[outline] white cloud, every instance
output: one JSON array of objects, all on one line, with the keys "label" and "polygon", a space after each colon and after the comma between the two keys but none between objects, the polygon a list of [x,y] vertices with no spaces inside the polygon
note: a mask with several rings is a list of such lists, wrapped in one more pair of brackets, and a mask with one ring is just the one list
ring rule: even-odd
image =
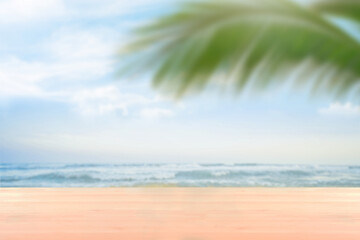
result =
[{"label": "white cloud", "polygon": [[[58,101],[68,103],[80,114],[89,115],[102,115],[120,111],[121,115],[128,115],[130,111],[141,117],[159,117],[172,115],[171,111],[156,108],[169,101],[156,96],[143,95],[138,93],[144,86],[140,90],[136,87],[126,88],[120,88],[114,83],[101,86],[109,77],[113,70],[113,55],[115,51],[119,34],[113,30],[105,28],[101,28],[89,30],[82,30],[71,28],[64,28],[57,31],[43,43],[37,46],[39,53],[43,53],[41,58],[26,61],[14,56],[0,59],[0,97],[6,100],[23,97],[45,98],[51,101]],[[96,83],[96,87],[91,86],[89,82]],[[149,109],[141,111],[144,107]]]},{"label": "white cloud", "polygon": [[108,58],[114,55],[119,38],[119,35],[117,31],[107,28],[99,28],[87,30],[86,29],[68,28],[62,28],[53,33],[49,40],[49,42],[45,44],[44,50],[54,58],[62,60],[78,60],[98,58]]},{"label": "white cloud", "polygon": [[[114,84],[109,85],[108,81],[114,71],[115,55],[118,45],[121,41],[122,34],[112,26],[106,27],[81,28],[77,26],[69,27],[65,27],[61,27],[44,39],[38,37],[38,42],[30,47],[29,54],[38,53],[34,55],[29,55],[25,52],[18,55],[11,54],[0,56],[0,100],[10,100],[18,98],[45,98],[51,101],[58,101],[68,103],[81,114],[90,115],[102,115],[119,111],[122,115],[133,114],[142,117],[164,117],[174,115],[171,110],[161,108],[168,101],[149,94],[145,95],[139,94],[144,89],[130,88],[132,89],[120,88]],[[76,1],[64,0],[0,0],[0,24],[26,24],[39,21],[46,21],[57,16],[68,22],[85,17],[92,18],[126,14],[150,7],[154,7],[154,2],[143,0],[126,1],[122,0],[80,0]],[[133,19],[123,19],[127,23],[133,23]],[[156,4],[165,0],[155,0]]]},{"label": "white cloud", "polygon": [[38,52],[44,52],[43,57],[35,60],[23,60],[15,56],[5,57],[0,60],[0,94],[2,98],[27,97],[39,97],[50,96],[55,93],[46,89],[44,86],[55,88],[60,91],[58,86],[63,82],[67,82],[71,85],[75,85],[76,82],[82,81],[102,79],[113,71],[112,65],[113,61],[111,56],[115,51],[115,47],[117,39],[117,34],[113,31],[106,29],[81,30],[73,29],[61,29],[53,34],[46,42],[38,46]]},{"label": "white cloud", "polygon": [[88,115],[101,115],[117,111],[121,111],[123,115],[127,115],[130,107],[147,105],[155,102],[155,99],[147,98],[138,94],[128,93],[122,93],[118,87],[110,85],[110,86],[101,87],[90,89],[82,90],[78,92],[72,93],[70,101],[76,104],[77,109],[81,114]]},{"label": "white cloud", "polygon": [[69,103],[74,104],[76,111],[83,115],[91,115],[93,116],[109,114],[120,111],[123,116],[138,116],[142,118],[148,118],[152,119],[159,118],[165,118],[175,116],[175,109],[179,109],[171,105],[173,107],[164,107],[168,102],[168,101],[157,96],[147,96],[134,92],[125,91],[125,89],[115,85],[110,85],[89,89],[85,89],[77,91],[65,93]]},{"label": "white cloud", "polygon": [[157,118],[168,117],[172,117],[175,115],[174,111],[168,109],[162,108],[146,108],[142,110],[141,109],[140,116],[141,116],[145,118],[153,118],[151,119]]},{"label": "white cloud", "polygon": [[119,36],[116,31],[106,28],[102,28],[87,30],[83,30],[67,28],[63,28],[54,33],[50,38],[48,43],[44,44],[44,51],[54,63],[53,71],[57,73],[63,80],[78,80],[82,79],[84,80],[98,78],[110,73],[112,71],[113,57],[116,50],[117,43]]},{"label": "white cloud", "polygon": [[27,23],[33,21],[38,21],[63,15],[65,12],[65,6],[61,0],[2,0],[0,3],[0,23],[4,24],[11,23]]},{"label": "white cloud", "polygon": [[329,107],[320,109],[319,112],[320,114],[327,115],[350,116],[360,115],[360,106],[358,105],[354,105],[353,103],[349,102],[342,104],[337,102],[336,103],[332,103]]},{"label": "white cloud", "polygon": [[[41,98],[45,98],[52,101],[66,102],[73,106],[79,114],[88,115],[102,115],[120,111],[124,116],[129,114],[129,108],[139,108],[153,106],[157,106],[167,101],[156,96],[150,97],[137,93],[139,89],[135,87],[133,89],[123,88],[119,88],[116,84],[94,87],[89,87],[87,83],[82,81],[84,79],[98,77],[101,84],[101,78],[106,75],[106,71],[103,73],[95,68],[96,63],[89,63],[81,60],[72,61],[71,59],[66,65],[61,61],[52,63],[38,62],[28,62],[20,60],[16,58],[11,58],[6,60],[0,61],[0,98],[6,100],[24,97]],[[144,115],[162,115],[167,114],[162,112],[154,113],[145,111]],[[52,85],[54,90],[48,90],[42,85]],[[65,81],[65,84],[59,84],[59,81]],[[75,84],[76,81],[80,81],[80,84]],[[78,67],[83,64],[83,68]],[[96,69],[89,69],[92,67]]]},{"label": "white cloud", "polygon": [[0,95],[2,98],[6,98],[28,96],[43,96],[44,92],[38,84],[42,79],[48,77],[48,72],[44,70],[44,64],[37,62],[27,62],[13,57],[7,59],[0,62]]}]

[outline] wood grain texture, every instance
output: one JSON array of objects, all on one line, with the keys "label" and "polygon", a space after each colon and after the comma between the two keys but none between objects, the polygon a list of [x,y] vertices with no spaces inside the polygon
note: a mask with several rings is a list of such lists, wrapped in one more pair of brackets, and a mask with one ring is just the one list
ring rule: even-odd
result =
[{"label": "wood grain texture", "polygon": [[49,240],[77,240],[81,239],[92,240],[203,240],[220,240],[224,239],[235,240],[311,240],[360,240],[360,189],[332,188],[328,189],[322,188],[309,189],[305,188],[292,189],[286,188],[161,188],[118,188],[90,189],[8,189],[2,188],[0,192],[0,240]]}]

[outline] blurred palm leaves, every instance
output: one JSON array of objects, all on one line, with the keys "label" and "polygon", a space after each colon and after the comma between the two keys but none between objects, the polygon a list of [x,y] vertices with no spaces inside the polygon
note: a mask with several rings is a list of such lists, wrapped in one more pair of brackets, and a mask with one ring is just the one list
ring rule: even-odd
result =
[{"label": "blurred palm leaves", "polygon": [[313,4],[312,5],[313,8],[321,12],[322,13],[348,18],[356,21],[360,21],[360,1],[356,0],[319,0]]},{"label": "blurred palm leaves", "polygon": [[354,36],[333,21],[333,16],[349,19],[360,24],[360,0],[317,0],[305,5],[289,0],[248,0],[228,1],[208,0],[182,3],[173,13],[159,18],[144,26],[135,29],[132,41],[122,49],[120,57],[128,64],[123,68],[128,73],[152,73],[154,86],[162,88],[178,97],[194,90],[200,90],[211,84],[230,87],[240,92],[247,88],[254,90],[265,90],[272,85],[281,84],[293,78],[295,86],[311,86],[312,92],[316,94],[324,93],[336,97],[346,95],[360,83],[360,43]]}]

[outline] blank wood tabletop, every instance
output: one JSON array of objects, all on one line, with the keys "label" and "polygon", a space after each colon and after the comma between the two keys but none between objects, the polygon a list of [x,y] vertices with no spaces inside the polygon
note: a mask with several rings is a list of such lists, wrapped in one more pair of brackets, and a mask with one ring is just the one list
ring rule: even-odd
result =
[{"label": "blank wood tabletop", "polygon": [[360,189],[354,188],[220,188],[135,188],[47,189],[20,188],[16,189],[0,188],[0,240],[24,239],[29,240],[80,240],[101,240],[206,240],[286,240],[360,240]]}]

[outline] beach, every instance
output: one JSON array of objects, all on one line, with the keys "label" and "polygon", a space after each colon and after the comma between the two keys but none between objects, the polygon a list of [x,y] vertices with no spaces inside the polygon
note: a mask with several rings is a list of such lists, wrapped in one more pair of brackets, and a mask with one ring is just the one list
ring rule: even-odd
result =
[{"label": "beach", "polygon": [[76,240],[82,239],[91,240],[121,240],[216,240],[220,239],[241,240],[303,240],[307,239],[326,240],[360,240],[360,189],[355,188],[170,188],[147,188],[0,188],[0,240],[26,239],[31,240],[59,239]]}]

